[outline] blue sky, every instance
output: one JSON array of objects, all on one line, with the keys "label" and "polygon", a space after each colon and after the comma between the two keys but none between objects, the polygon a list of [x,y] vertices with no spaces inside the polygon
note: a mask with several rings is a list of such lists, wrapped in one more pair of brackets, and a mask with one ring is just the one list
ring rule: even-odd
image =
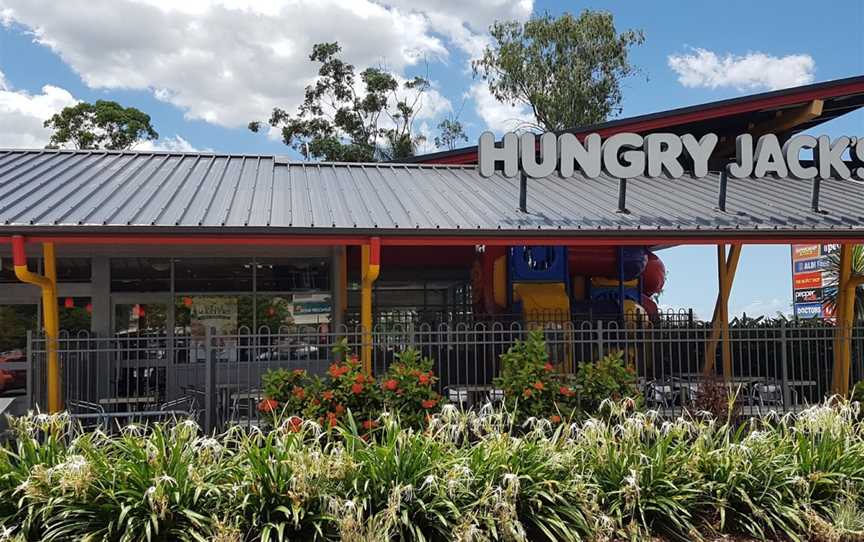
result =
[{"label": "blue sky", "polygon": [[[266,0],[193,0],[179,8],[167,0],[67,0],[62,3],[37,0],[0,0],[0,147],[42,145],[47,136],[39,118],[76,100],[113,99],[149,112],[162,136],[158,147],[257,153],[289,153],[282,143],[264,134],[250,134],[244,127],[249,120],[264,119],[273,105],[293,109],[314,68],[304,59],[312,42],[337,40],[344,45],[346,57],[359,66],[382,63],[405,76],[428,75],[436,87],[426,106],[425,126],[434,126],[448,111],[459,110],[472,144],[483,129],[506,130],[506,121],[525,112],[493,103],[467,67],[486,39],[484,30],[495,18],[524,18],[534,13],[604,9],[613,13],[619,29],[642,28],[647,42],[632,52],[632,60],[642,72],[625,82],[622,116],[630,116],[810,82],[864,74],[864,1],[836,1],[819,10],[811,1],[635,2],[631,0],[576,2],[497,0],[469,2],[450,0],[408,1]],[[791,279],[788,246],[745,246],[731,302],[733,313],[760,314],[791,310]],[[661,253],[670,273],[662,305],[695,308],[699,315],[710,316],[716,288],[716,260],[714,247],[680,247]],[[819,134],[864,136],[864,113],[857,112],[820,127]]]}]

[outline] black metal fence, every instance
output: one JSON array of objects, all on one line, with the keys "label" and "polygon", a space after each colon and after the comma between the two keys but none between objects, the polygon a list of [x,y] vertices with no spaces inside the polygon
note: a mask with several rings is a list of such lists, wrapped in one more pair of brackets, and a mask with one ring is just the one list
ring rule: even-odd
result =
[{"label": "black metal fence", "polygon": [[[256,423],[262,376],[271,369],[303,369],[322,376],[334,359],[333,347],[344,337],[355,352],[362,350],[364,336],[358,326],[324,333],[320,332],[260,329],[255,334],[244,328],[232,335],[168,336],[159,333],[94,337],[87,334],[63,335],[59,342],[63,397],[68,409],[85,419],[125,421],[164,417],[168,413],[186,412],[197,417],[206,428],[219,428],[231,423]],[[551,360],[569,372],[578,370],[579,365],[619,351],[628,365],[635,368],[647,406],[673,416],[694,401],[706,360],[706,345],[712,336],[709,324],[680,325],[673,322],[644,325],[610,322],[548,322],[541,326],[512,322],[466,322],[453,324],[380,324],[365,339],[370,340],[374,372],[380,375],[403,349],[413,346],[434,360],[441,393],[454,401],[469,405],[498,395],[493,382],[500,371],[500,355],[533,328],[543,327]],[[790,411],[819,401],[830,393],[835,328],[829,324],[782,323],[769,325],[756,323],[730,327],[732,381],[747,414],[765,410]],[[32,406],[45,406],[45,338],[31,335],[28,341],[29,387]],[[864,326],[853,329],[853,382],[864,376]],[[722,376],[720,348],[713,351],[715,372]]]}]

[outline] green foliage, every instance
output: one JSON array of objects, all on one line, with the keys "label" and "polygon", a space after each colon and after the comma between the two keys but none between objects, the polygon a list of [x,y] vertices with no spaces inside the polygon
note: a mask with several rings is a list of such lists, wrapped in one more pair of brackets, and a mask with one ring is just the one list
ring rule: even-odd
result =
[{"label": "green foliage", "polygon": [[[840,264],[840,255],[839,251],[828,256],[828,266],[825,270],[823,280],[826,285],[824,291],[823,304],[827,307],[836,311],[838,296],[838,288]],[[851,257],[852,261],[852,275],[857,276],[864,275],[864,245],[853,245]],[[855,292],[853,314],[856,320],[864,319],[864,286],[858,286]]]},{"label": "green foliage", "polygon": [[549,358],[543,332],[536,330],[530,332],[524,341],[518,341],[501,356],[501,375],[495,379],[495,385],[504,392],[505,407],[509,410],[517,412],[521,418],[549,418],[555,423],[559,423],[572,417],[577,406],[577,392],[555,369]]},{"label": "green foliage", "polygon": [[851,395],[851,400],[856,401],[860,403],[864,403],[864,379],[856,383],[853,387]]},{"label": "green foliage", "polygon": [[0,532],[5,540],[103,540],[130,541],[218,540],[222,542],[294,540],[538,541],[617,540],[859,540],[864,530],[864,425],[857,404],[831,400],[790,417],[758,419],[736,426],[708,417],[665,419],[610,402],[608,416],[554,426],[546,420],[534,420],[514,434],[512,417],[505,411],[460,412],[451,406],[436,412],[422,432],[401,424],[397,415],[383,416],[375,438],[370,440],[348,413],[332,433],[310,420],[296,426],[288,420],[267,431],[234,429],[216,436],[201,436],[192,422],[125,429],[121,434],[81,433],[65,415],[34,415],[12,420],[13,439],[0,450]]},{"label": "green foliage", "polygon": [[[306,87],[304,100],[295,116],[280,108],[274,108],[267,124],[281,131],[283,142],[308,159],[323,159],[328,161],[365,162],[405,158],[413,155],[415,147],[424,139],[413,132],[415,118],[421,107],[423,96],[430,86],[426,79],[418,77],[399,83],[394,75],[383,68],[370,67],[356,75],[354,66],[338,58],[341,48],[337,42],[315,44],[309,59],[319,64],[318,77],[314,83]],[[253,120],[248,126],[251,131],[258,132],[262,128],[263,122]]]},{"label": "green foliage", "polygon": [[435,136],[433,141],[436,147],[450,150],[454,150],[461,141],[468,141],[468,138],[464,131],[462,123],[456,118],[446,118],[437,125],[439,131],[439,135]]},{"label": "green foliage", "polygon": [[523,104],[530,107],[539,129],[554,131],[598,123],[619,112],[622,96],[620,86],[621,80],[635,72],[629,60],[629,49],[644,42],[642,31],[628,30],[618,35],[611,13],[585,10],[577,18],[567,12],[557,18],[550,15],[536,16],[525,22],[511,21],[495,22],[490,29],[493,42],[473,64],[474,72],[487,81],[491,92],[499,101],[511,104]]},{"label": "green foliage", "polygon": [[625,365],[622,351],[616,351],[592,363],[580,363],[574,381],[580,393],[580,399],[582,407],[590,412],[597,412],[602,402],[608,399],[619,401],[626,398],[639,400],[640,395],[637,385],[635,370]]},{"label": "green foliage", "polygon": [[159,135],[151,124],[150,116],[134,107],[124,107],[114,101],[98,100],[94,103],[81,102],[73,106],[68,106],[44,122],[44,126],[53,130],[50,140],[50,146],[60,146],[71,143],[76,149],[98,149],[121,150],[129,149],[141,141],[158,139]]}]

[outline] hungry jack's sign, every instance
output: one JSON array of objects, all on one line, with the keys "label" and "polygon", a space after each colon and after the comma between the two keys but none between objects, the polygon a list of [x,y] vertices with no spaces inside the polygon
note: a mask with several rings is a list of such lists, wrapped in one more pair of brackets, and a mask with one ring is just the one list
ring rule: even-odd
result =
[{"label": "hungry jack's sign", "polygon": [[[538,136],[532,133],[505,133],[499,146],[491,132],[484,132],[479,139],[478,152],[479,174],[487,178],[500,169],[505,177],[525,176],[532,178],[547,177],[556,172],[563,177],[572,177],[577,169],[589,178],[596,178],[604,171],[613,177],[625,179],[639,176],[679,178],[685,173],[681,158],[688,160],[696,177],[707,176],[709,160],[718,143],[718,136],[712,132],[697,138],[691,134],[652,133],[645,136],[633,133],[619,133],[605,139],[593,132],[581,140],[571,133],[557,134],[548,132]],[[760,177],[771,175],[801,179],[854,178],[864,180],[864,167],[850,167],[843,158],[847,152],[855,163],[864,165],[864,138],[842,136],[834,139],[825,136],[795,135],[781,145],[776,134],[766,134],[754,140],[752,134],[741,134],[736,139],[736,159],[727,168],[728,175],[735,178]],[[801,163],[801,150],[812,150],[812,164]]]}]

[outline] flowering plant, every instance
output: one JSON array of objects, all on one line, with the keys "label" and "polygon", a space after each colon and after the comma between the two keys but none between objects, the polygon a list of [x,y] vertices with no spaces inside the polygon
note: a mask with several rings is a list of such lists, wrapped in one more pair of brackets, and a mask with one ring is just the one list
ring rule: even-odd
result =
[{"label": "flowering plant", "polygon": [[495,385],[504,391],[504,402],[508,410],[516,410],[520,418],[547,418],[553,423],[559,423],[572,417],[578,406],[578,393],[557,370],[555,366],[549,359],[543,332],[536,330],[529,333],[525,341],[518,341],[501,356],[502,367],[500,376],[494,380]]},{"label": "flowering plant", "polygon": [[421,356],[420,352],[412,348],[408,348],[396,356],[396,361],[391,364],[381,383],[381,390],[385,406],[394,411],[398,412],[403,423],[416,427],[422,426],[430,415],[440,409],[441,397],[433,388],[437,380],[432,369],[433,363],[431,358]]}]

